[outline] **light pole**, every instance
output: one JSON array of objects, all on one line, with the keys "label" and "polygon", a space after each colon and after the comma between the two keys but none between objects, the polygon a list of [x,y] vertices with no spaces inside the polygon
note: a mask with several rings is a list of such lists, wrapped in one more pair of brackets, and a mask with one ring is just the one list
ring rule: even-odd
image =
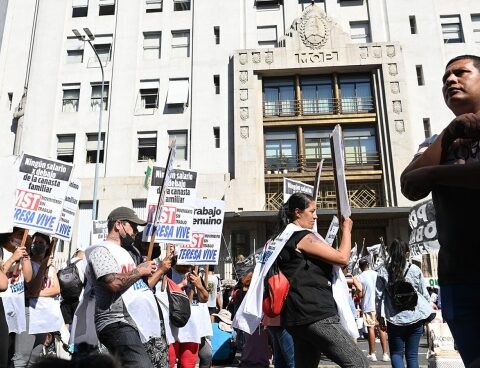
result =
[{"label": "light pole", "polygon": [[95,54],[98,60],[101,70],[102,79],[101,86],[101,95],[100,104],[99,121],[98,128],[97,145],[96,154],[95,171],[93,193],[93,201],[92,216],[92,220],[97,220],[97,199],[98,177],[100,154],[100,148],[102,129],[102,116],[103,110],[104,88],[104,71],[102,62],[95,48],[91,43],[95,38],[92,32],[87,28],[83,28],[85,35],[82,35],[77,29],[73,29],[72,31],[78,40],[88,42]]}]

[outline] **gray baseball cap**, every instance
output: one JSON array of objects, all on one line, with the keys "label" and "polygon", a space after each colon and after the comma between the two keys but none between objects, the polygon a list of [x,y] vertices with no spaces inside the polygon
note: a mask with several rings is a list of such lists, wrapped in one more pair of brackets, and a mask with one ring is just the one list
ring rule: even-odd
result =
[{"label": "gray baseball cap", "polygon": [[143,226],[147,224],[147,221],[141,220],[133,210],[127,207],[119,207],[113,210],[112,210],[108,216],[108,221],[114,221],[118,220],[125,221],[129,221],[135,224]]}]

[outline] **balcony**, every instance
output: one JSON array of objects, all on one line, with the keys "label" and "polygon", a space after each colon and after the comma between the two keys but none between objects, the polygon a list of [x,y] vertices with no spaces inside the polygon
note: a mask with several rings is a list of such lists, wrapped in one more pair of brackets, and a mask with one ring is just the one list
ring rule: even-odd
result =
[{"label": "balcony", "polygon": [[370,113],[375,112],[375,109],[373,97],[345,97],[341,98],[332,98],[293,100],[285,100],[263,101],[263,114],[264,118],[284,117],[295,116],[328,115],[337,114],[353,114]]}]

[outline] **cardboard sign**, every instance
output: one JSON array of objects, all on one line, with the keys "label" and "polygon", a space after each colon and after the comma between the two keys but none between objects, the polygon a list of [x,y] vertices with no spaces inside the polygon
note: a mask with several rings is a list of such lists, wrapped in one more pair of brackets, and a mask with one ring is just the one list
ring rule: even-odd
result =
[{"label": "cardboard sign", "polygon": [[24,154],[21,159],[18,175],[18,180],[15,201],[15,207],[13,215],[13,222],[15,226],[38,231],[48,234],[55,234],[60,218],[71,175],[73,168],[72,164],[56,160],[51,160],[27,154]]},{"label": "cardboard sign", "polygon": [[150,241],[153,230],[153,223],[155,223],[155,213],[161,213],[158,217],[158,225],[156,226],[155,243],[163,242],[175,244],[191,244],[192,240],[192,235],[193,215],[196,197],[196,190],[197,172],[188,170],[172,169],[169,180],[165,180],[164,198],[161,211],[156,211],[159,197],[162,191],[161,183],[165,174],[165,169],[154,165],[153,170],[152,179],[147,198],[148,222],[144,229],[143,241]]},{"label": "cardboard sign", "polygon": [[346,218],[351,216],[351,210],[349,202],[346,180],[345,169],[344,147],[343,136],[341,126],[337,124],[331,134],[330,138],[332,155],[334,167],[334,176],[336,187],[336,192],[339,214]]},{"label": "cardboard sign", "polygon": [[69,184],[65,198],[62,210],[60,219],[54,236],[62,240],[66,241],[70,241],[72,237],[72,232],[75,220],[76,213],[78,209],[80,197],[81,189],[81,183],[79,179],[72,179]]},{"label": "cardboard sign", "polygon": [[284,204],[285,203],[286,203],[292,194],[299,192],[307,194],[312,197],[314,197],[314,187],[311,185],[306,184],[302,182],[286,178],[284,178],[283,187]]},{"label": "cardboard sign", "polygon": [[215,200],[197,199],[194,211],[192,234],[192,243],[187,245],[181,245],[179,250],[177,262],[179,264],[201,265],[210,264],[214,265],[218,264],[219,258],[223,224],[224,220],[225,202],[220,200]]},{"label": "cardboard sign", "polygon": [[91,234],[92,239],[91,240],[91,244],[99,244],[107,239],[108,231],[108,226],[107,228],[108,221],[106,220],[93,220],[92,223],[92,230]]}]

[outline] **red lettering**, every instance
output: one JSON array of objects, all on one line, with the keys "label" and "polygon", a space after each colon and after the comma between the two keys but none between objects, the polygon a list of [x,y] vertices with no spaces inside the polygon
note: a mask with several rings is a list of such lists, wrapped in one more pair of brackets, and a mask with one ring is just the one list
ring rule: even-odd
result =
[{"label": "red lettering", "polygon": [[34,210],[34,211],[38,209],[42,196],[39,194],[21,190],[17,190],[16,193],[16,207],[19,207],[27,209]]}]

